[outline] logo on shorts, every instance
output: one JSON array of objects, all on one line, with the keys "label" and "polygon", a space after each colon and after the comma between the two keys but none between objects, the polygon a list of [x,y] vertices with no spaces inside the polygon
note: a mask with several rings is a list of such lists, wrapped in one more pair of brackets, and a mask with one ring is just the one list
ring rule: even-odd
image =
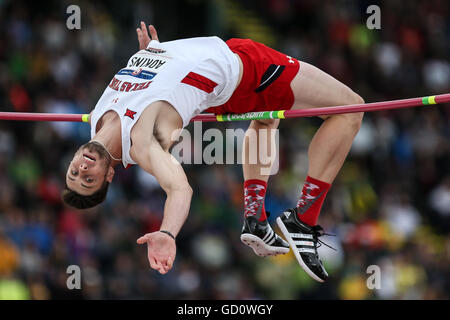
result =
[{"label": "logo on shorts", "polygon": [[285,66],[281,65],[279,65],[271,64],[267,69],[263,75],[261,79],[260,84],[254,91],[257,93],[262,91],[268,87],[271,84],[281,75],[285,68]]},{"label": "logo on shorts", "polygon": [[294,64],[292,63],[296,63],[295,62],[291,56],[287,55],[286,57],[289,59],[289,63]]},{"label": "logo on shorts", "polygon": [[125,113],[124,116],[128,116],[129,117],[133,120],[134,120],[134,116],[137,112],[131,110],[127,108]]}]

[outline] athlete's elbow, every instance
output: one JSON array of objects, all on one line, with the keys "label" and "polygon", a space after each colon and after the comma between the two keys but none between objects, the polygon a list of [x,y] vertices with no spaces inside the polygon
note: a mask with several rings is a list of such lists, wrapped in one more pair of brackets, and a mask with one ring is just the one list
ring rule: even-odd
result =
[{"label": "athlete's elbow", "polygon": [[164,189],[167,194],[180,194],[189,199],[192,197],[193,191],[192,187],[190,186],[188,182],[180,182],[176,183],[173,183],[165,187]]},{"label": "athlete's elbow", "polygon": [[173,189],[171,193],[167,193],[168,197],[172,197],[176,199],[180,202],[180,206],[181,204],[185,205],[189,205],[191,201],[193,193],[193,190],[187,182],[186,184],[176,187],[178,188]]},{"label": "athlete's elbow", "polygon": [[182,192],[190,199],[191,199],[193,194],[193,190],[191,186],[188,183],[184,186],[183,187]]}]

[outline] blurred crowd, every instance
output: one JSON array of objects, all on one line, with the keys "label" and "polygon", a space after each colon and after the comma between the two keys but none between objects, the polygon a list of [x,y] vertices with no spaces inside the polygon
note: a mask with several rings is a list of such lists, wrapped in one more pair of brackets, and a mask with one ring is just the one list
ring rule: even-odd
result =
[{"label": "blurred crowd", "polygon": [[[137,245],[135,240],[145,233],[158,230],[162,218],[165,195],[154,178],[138,168],[118,169],[105,204],[85,211],[77,211],[62,204],[60,197],[67,165],[77,147],[90,139],[88,124],[0,121],[0,299],[450,299],[450,104],[391,111],[367,113],[349,156],[327,197],[319,221],[326,231],[337,236],[322,239],[338,251],[323,246],[319,249],[331,278],[324,284],[314,283],[298,265],[292,253],[274,258],[260,258],[239,241],[243,218],[243,179],[241,165],[183,165],[194,192],[190,214],[177,239],[177,257],[172,270],[163,277],[149,267],[146,247]],[[182,37],[210,35],[208,14],[219,1],[76,1],[39,1],[0,1],[0,111],[89,113],[111,78],[138,48],[134,30],[141,19],[156,25],[161,41]],[[450,92],[450,22],[448,1],[364,1],[265,0],[261,1],[240,1],[240,5],[255,13],[272,28],[277,40],[275,49],[317,66],[348,85],[368,102],[424,96]],[[266,205],[271,223],[285,209],[295,205],[307,173],[307,146],[322,120],[311,118],[282,121],[280,126],[279,173],[270,177]],[[81,30],[68,30],[66,7],[75,3],[81,7]],[[366,9],[371,3],[381,7],[381,30],[368,30]],[[81,266],[81,290],[68,290],[69,265]],[[379,289],[369,289],[367,283],[372,265],[378,266],[381,273]],[[203,128],[246,128],[248,122],[229,124],[204,124]],[[223,35],[235,37],[235,26],[223,24]]]}]

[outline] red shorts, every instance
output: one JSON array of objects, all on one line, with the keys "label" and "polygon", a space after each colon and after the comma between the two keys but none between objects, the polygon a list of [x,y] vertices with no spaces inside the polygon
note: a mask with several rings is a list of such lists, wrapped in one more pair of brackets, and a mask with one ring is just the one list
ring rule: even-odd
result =
[{"label": "red shorts", "polygon": [[292,80],[299,70],[299,61],[266,46],[262,44],[249,39],[233,39],[225,41],[232,51],[240,56],[243,64],[243,75],[240,83],[229,100],[223,105],[207,108],[206,112],[218,114],[233,113],[242,113],[260,111],[286,110],[291,108],[294,102],[294,95],[290,86]]}]

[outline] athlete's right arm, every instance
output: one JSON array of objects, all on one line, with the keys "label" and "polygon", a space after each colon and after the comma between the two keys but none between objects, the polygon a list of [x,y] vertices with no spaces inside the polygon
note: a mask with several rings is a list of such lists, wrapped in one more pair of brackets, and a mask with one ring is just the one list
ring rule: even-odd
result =
[{"label": "athlete's right arm", "polygon": [[145,23],[141,21],[141,27],[136,29],[139,45],[139,50],[141,50],[146,49],[150,41],[153,40],[159,41],[156,29],[153,25],[149,25],[150,37],[149,36],[146,25]]},{"label": "athlete's right arm", "polygon": [[189,184],[185,173],[181,165],[168,151],[164,151],[159,142],[153,137],[151,140],[148,155],[149,162],[145,165],[149,170],[156,178],[161,186],[167,194],[167,198],[164,210],[164,218],[162,222],[161,229],[169,231],[176,236],[184,223],[189,211],[192,193],[192,189]]},{"label": "athlete's right arm", "polygon": [[[177,235],[188,216],[192,194],[192,190],[182,167],[170,153],[164,150],[154,137],[152,138],[149,147],[145,148],[139,148],[144,151],[137,157],[136,161],[141,168],[155,176],[159,183],[166,193],[167,197],[164,209],[164,215],[160,230],[168,231],[175,236]],[[176,247],[174,239],[165,233],[159,232],[155,232],[144,235],[137,240],[138,244],[148,243],[148,258],[151,267],[164,274],[171,269],[176,253]]]}]

